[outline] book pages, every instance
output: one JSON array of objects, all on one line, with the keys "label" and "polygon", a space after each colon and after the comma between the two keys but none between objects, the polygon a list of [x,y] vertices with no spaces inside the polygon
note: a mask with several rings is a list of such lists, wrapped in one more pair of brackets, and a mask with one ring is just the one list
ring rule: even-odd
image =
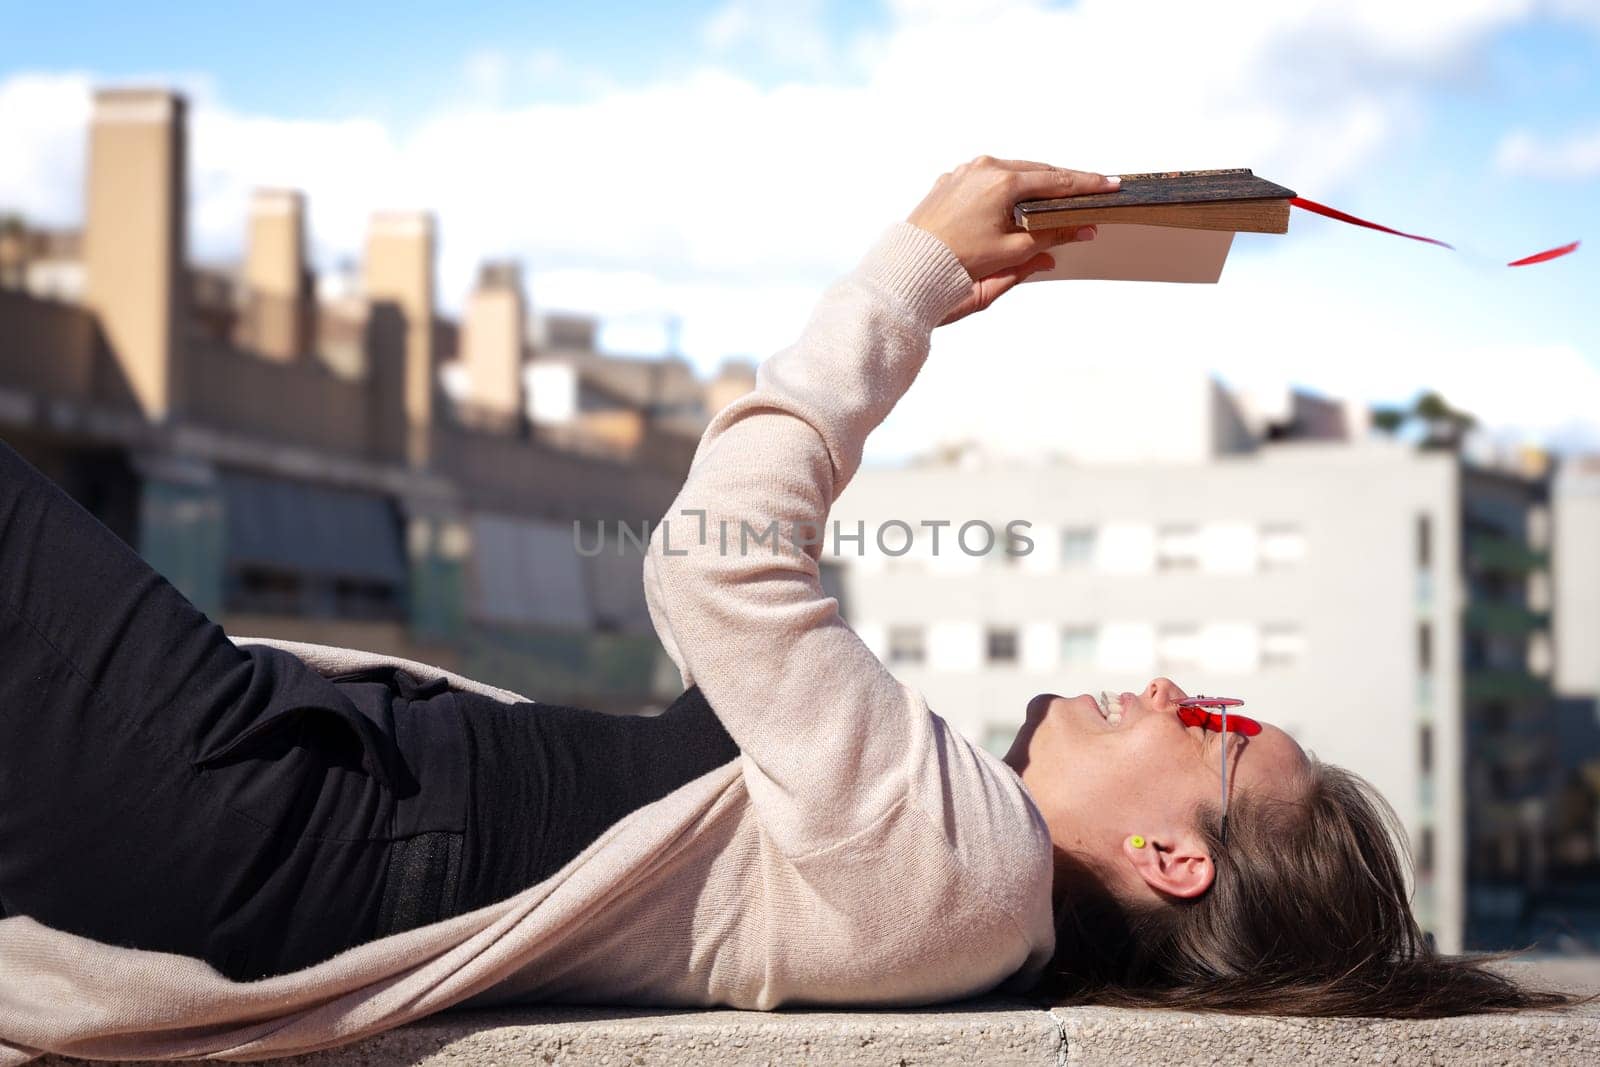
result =
[{"label": "book pages", "polygon": [[1026,281],[1077,279],[1217,283],[1234,237],[1233,232],[1131,224],[1103,224],[1098,224],[1097,238],[1091,242],[1061,244],[1047,250],[1057,263],[1055,269],[1034,273]]}]

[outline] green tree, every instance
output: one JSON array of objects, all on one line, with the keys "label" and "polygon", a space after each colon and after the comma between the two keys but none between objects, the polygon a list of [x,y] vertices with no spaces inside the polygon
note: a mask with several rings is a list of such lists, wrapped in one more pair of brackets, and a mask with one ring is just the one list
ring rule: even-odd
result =
[{"label": "green tree", "polygon": [[1391,435],[1397,434],[1410,424],[1422,427],[1422,448],[1457,448],[1468,431],[1477,425],[1477,419],[1471,413],[1452,407],[1437,390],[1420,393],[1409,407],[1375,406],[1371,412],[1373,425],[1382,431]]}]

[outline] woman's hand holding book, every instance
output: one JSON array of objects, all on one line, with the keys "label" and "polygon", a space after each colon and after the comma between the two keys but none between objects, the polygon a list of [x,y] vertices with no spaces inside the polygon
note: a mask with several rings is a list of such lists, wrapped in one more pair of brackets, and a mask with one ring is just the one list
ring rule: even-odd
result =
[{"label": "woman's hand holding book", "polygon": [[1097,231],[1090,225],[1027,232],[1015,223],[1013,210],[1019,201],[1109,192],[1119,188],[1119,178],[1049,166],[1041,163],[980,156],[942,176],[906,220],[944,241],[974,280],[972,293],[941,322],[945,325],[989,306],[1003,293],[1035,271],[1053,268],[1054,260],[1043,250],[1073,240],[1091,240]]}]

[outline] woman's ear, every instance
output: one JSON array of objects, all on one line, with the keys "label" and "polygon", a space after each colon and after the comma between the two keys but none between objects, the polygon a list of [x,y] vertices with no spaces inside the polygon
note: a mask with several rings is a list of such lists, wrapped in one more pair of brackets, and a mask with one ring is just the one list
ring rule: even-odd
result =
[{"label": "woman's ear", "polygon": [[1197,834],[1190,830],[1144,835],[1131,835],[1124,840],[1122,850],[1125,858],[1148,886],[1162,894],[1183,899],[1190,899],[1200,896],[1211,886],[1214,876],[1214,867],[1208,852]]}]

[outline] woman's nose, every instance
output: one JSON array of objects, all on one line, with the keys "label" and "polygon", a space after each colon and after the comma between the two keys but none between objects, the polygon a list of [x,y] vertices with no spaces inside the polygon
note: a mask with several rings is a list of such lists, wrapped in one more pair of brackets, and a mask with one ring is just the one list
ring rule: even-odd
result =
[{"label": "woman's nose", "polygon": [[1187,694],[1168,678],[1163,677],[1152,680],[1144,694],[1147,701],[1155,708],[1159,710],[1168,710],[1179,701],[1186,698]]}]

